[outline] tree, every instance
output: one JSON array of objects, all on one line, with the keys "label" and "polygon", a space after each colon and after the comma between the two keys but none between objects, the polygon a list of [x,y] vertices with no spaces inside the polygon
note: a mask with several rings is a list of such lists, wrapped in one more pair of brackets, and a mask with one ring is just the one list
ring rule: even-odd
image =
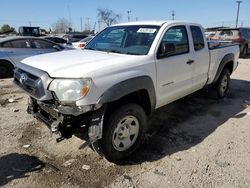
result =
[{"label": "tree", "polygon": [[15,28],[11,27],[7,24],[5,24],[1,27],[0,32],[1,33],[6,33],[15,32]]},{"label": "tree", "polygon": [[56,33],[64,33],[70,30],[72,30],[71,26],[72,26],[71,22],[64,18],[60,18],[53,24],[52,25],[53,31]]},{"label": "tree", "polygon": [[100,9],[96,10],[98,11],[97,17],[100,19],[98,20],[104,22],[107,26],[111,26],[110,25],[118,23],[119,19],[120,21],[121,15],[119,14],[117,14],[112,11],[113,10],[105,9]]}]

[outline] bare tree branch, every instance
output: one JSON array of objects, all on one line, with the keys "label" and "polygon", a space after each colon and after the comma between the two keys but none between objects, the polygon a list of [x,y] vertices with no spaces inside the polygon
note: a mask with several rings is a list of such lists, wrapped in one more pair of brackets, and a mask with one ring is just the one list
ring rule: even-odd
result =
[{"label": "bare tree branch", "polygon": [[121,15],[119,14],[117,14],[112,11],[113,10],[105,9],[100,9],[96,10],[98,11],[97,17],[98,17],[100,21],[104,22],[107,26],[111,26],[110,25],[118,23],[119,19],[120,21]]},{"label": "bare tree branch", "polygon": [[53,31],[56,33],[64,33],[71,28],[72,25],[71,22],[64,18],[60,18],[53,24],[52,25]]}]

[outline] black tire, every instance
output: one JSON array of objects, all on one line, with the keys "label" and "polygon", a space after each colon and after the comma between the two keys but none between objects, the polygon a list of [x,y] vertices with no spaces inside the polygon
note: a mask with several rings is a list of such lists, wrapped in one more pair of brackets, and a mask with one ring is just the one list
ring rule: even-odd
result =
[{"label": "black tire", "polygon": [[216,83],[216,90],[218,98],[222,98],[226,97],[226,96],[228,93],[229,86],[230,80],[230,72],[226,67],[222,72],[217,82]]},{"label": "black tire", "polygon": [[13,77],[13,72],[14,68],[12,64],[6,61],[0,61],[0,78],[8,78]]},{"label": "black tire", "polygon": [[247,55],[248,49],[246,45],[241,52],[240,54],[240,58],[245,58]]},{"label": "black tire", "polygon": [[[135,104],[126,104],[115,111],[111,114],[109,118],[106,122],[103,129],[103,138],[99,141],[101,150],[106,159],[111,162],[117,163],[122,162],[122,160],[126,158],[140,146],[144,140],[147,127],[147,117],[143,109],[139,105]],[[129,128],[127,128],[129,136],[125,138],[121,137],[119,130],[121,131],[124,125],[126,127],[126,123],[121,124],[123,121],[127,122],[126,118],[130,118],[131,123]],[[131,141],[131,146],[127,148],[124,144],[125,139]],[[133,136],[131,133],[131,130],[134,129],[138,130],[138,133]],[[119,144],[115,144],[115,142],[122,142]],[[137,128],[139,124],[139,131]],[[134,127],[132,129],[130,127]]]}]

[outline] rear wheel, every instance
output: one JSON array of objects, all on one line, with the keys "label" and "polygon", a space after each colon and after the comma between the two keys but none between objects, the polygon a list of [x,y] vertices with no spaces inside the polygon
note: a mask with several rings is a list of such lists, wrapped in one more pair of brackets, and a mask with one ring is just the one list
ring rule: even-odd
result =
[{"label": "rear wheel", "polygon": [[216,83],[216,87],[217,95],[219,98],[223,98],[227,95],[229,86],[230,78],[230,72],[226,67],[222,72],[217,82]]},{"label": "rear wheel", "polygon": [[0,61],[0,78],[8,78],[13,77],[13,70],[14,68],[12,64],[6,61]]},{"label": "rear wheel", "polygon": [[106,158],[108,160],[112,162],[119,162],[126,158],[140,146],[144,139],[147,125],[147,118],[143,108],[136,104],[127,104],[117,109],[114,113],[113,112],[110,116],[104,128],[103,135],[102,139],[100,140],[100,144],[102,152]]}]

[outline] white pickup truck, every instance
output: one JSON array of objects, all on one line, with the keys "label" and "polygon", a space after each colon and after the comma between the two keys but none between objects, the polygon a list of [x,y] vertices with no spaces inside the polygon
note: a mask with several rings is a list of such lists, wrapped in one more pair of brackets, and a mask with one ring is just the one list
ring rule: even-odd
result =
[{"label": "white pickup truck", "polygon": [[106,28],[91,40],[84,50],[74,50],[35,56],[25,59],[17,66],[14,76],[14,83],[27,93],[30,97],[27,111],[47,124],[53,132],[59,132],[62,138],[70,136],[71,130],[77,127],[85,127],[88,135],[88,143],[92,145],[95,150],[102,153],[109,161],[119,162],[136,150],[143,141],[147,128],[147,116],[156,109],[203,88],[208,85],[212,85],[220,98],[225,97],[227,93],[231,74],[236,68],[238,64],[239,48],[237,44],[207,43],[202,27],[198,24],[184,21],[151,21],[120,24]]}]

